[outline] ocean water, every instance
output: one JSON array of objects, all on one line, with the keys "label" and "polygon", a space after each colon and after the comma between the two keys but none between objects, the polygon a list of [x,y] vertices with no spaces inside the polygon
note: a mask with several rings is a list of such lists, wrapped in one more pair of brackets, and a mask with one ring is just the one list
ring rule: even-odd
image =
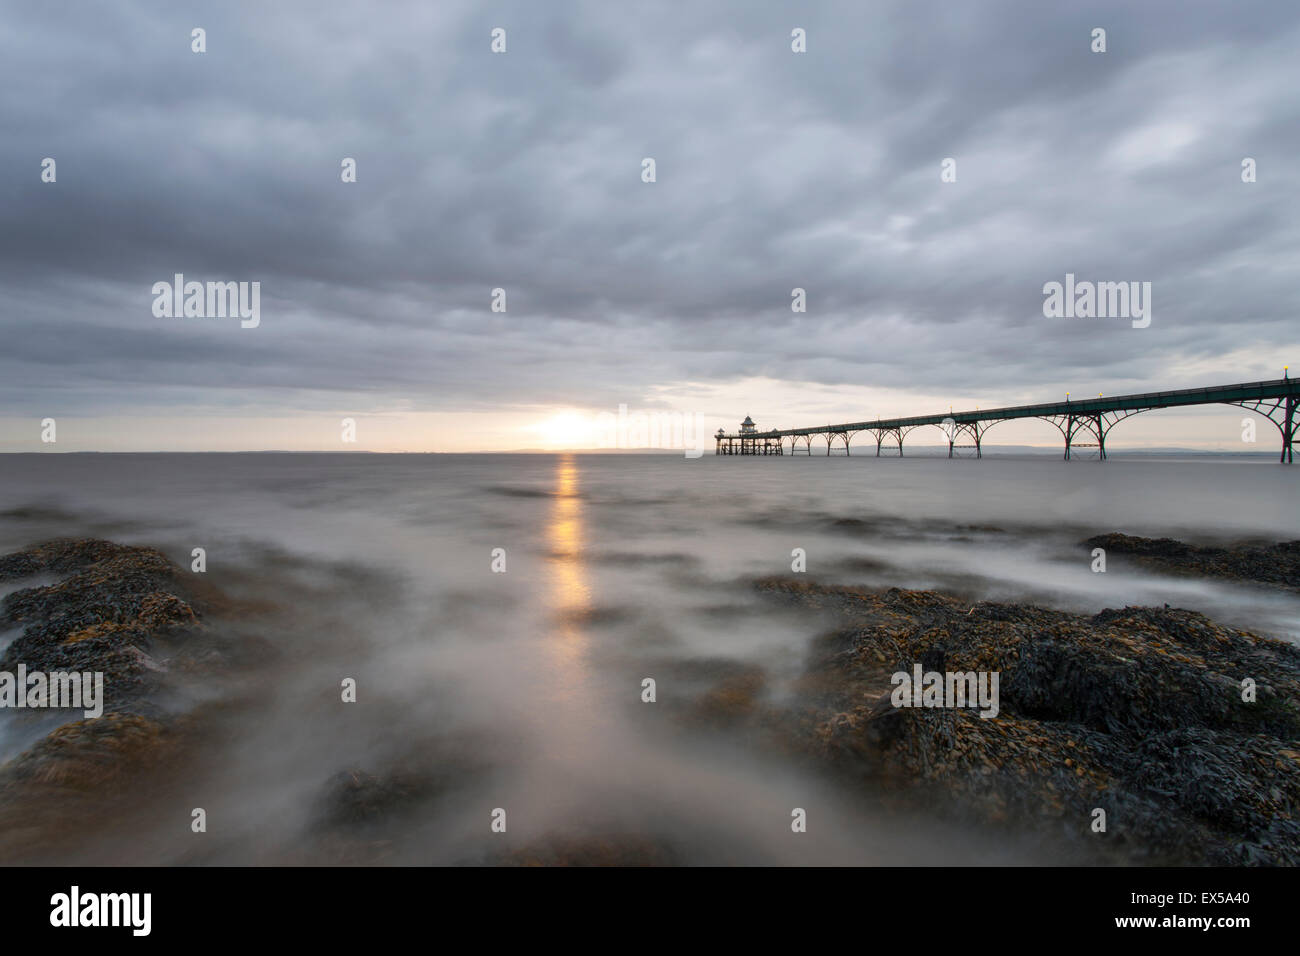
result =
[{"label": "ocean water", "polygon": [[[377,774],[414,764],[443,768],[438,787],[416,800],[384,835],[379,860],[394,863],[492,862],[545,841],[613,835],[667,845],[678,863],[830,863],[1046,862],[1032,846],[1013,846],[921,817],[903,826],[815,771],[716,728],[681,729],[672,705],[706,689],[709,675],[740,668],[762,675],[763,695],[779,701],[804,667],[811,640],[835,622],[765,601],[751,587],[755,578],[791,573],[792,551],[803,549],[809,578],[877,587],[938,588],[980,600],[1026,601],[1084,613],[1139,603],[1190,608],[1227,624],[1300,641],[1300,597],[1247,584],[1161,576],[1111,560],[1106,574],[1093,573],[1082,538],[1110,531],[1204,542],[1300,539],[1300,470],[1260,460],[1116,457],[1104,463],[1043,458],[685,458],[663,455],[139,455],[0,455],[0,554],[54,536],[94,536],[156,546],[187,569],[193,547],[207,550],[207,581],[240,603],[213,625],[254,641],[264,659],[235,681],[178,675],[178,708],[216,707],[218,727],[171,786],[141,797],[140,815],[95,830],[78,857],[87,863],[328,863],[331,844],[317,823],[329,779],[342,770]],[[12,757],[31,741],[0,727],[0,760]],[[200,846],[188,827],[192,807],[204,807],[210,824]],[[808,833],[790,833],[794,807],[808,810]],[[642,680],[656,679],[658,703],[641,703]],[[343,679],[357,682],[357,703],[340,702]],[[489,830],[497,809],[506,810],[506,833]],[[492,571],[494,549],[504,549],[505,573]]]}]

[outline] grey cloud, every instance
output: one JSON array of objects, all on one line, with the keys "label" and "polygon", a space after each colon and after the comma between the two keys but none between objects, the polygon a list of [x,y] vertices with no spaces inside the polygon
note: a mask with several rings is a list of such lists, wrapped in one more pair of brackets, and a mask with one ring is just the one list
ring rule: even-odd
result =
[{"label": "grey cloud", "polygon": [[[76,11],[12,5],[0,30],[3,201],[0,402],[14,412],[47,407],[53,397],[111,408],[252,400],[307,408],[332,391],[341,404],[403,402],[416,409],[473,409],[554,403],[607,407],[668,383],[753,376],[1002,395],[1077,378],[1106,389],[1121,381],[1176,386],[1163,375],[1181,360],[1253,346],[1263,354],[1295,343],[1294,293],[1287,269],[1297,250],[1295,61],[1300,13],[1293,3],[1101,3],[1084,10],[1022,0],[989,4],[789,4],[421,3],[334,7],[311,4],[88,5]],[[1041,285],[1064,275],[1153,281],[1157,315],[1151,329],[1057,324],[1041,318]],[[178,271],[190,277],[262,281],[263,326],[254,331],[151,316],[149,285]],[[1185,148],[1126,167],[1113,152],[1145,126],[1178,120],[1197,127]],[[1242,185],[1237,166],[1245,154],[1260,160],[1260,183]],[[1087,47],[1091,26],[1108,29],[1110,53],[1094,56]],[[492,56],[487,31],[506,27],[510,52]],[[509,313],[488,313],[489,289],[507,288]],[[809,54],[789,53],[791,27],[809,30]],[[958,158],[958,184],[939,184],[939,160]],[[339,183],[341,157],[358,158],[359,183]],[[190,27],[207,28],[209,53],[189,53]],[[57,185],[37,181],[44,155],[59,160]],[[809,314],[789,312],[791,287],[808,289]],[[640,183],[641,157],[657,158],[659,182]]]}]

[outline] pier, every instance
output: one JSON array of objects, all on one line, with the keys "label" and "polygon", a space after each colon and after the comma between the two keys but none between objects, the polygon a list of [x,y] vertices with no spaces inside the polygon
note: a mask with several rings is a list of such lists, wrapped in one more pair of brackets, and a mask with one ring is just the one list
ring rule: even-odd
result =
[{"label": "pier", "polygon": [[940,427],[947,439],[949,459],[958,450],[972,450],[980,458],[987,430],[1001,422],[1034,417],[1051,422],[1063,435],[1065,460],[1072,459],[1072,449],[1095,449],[1100,460],[1106,460],[1106,438],[1116,424],[1139,413],[1156,409],[1219,404],[1238,405],[1269,419],[1281,433],[1281,463],[1291,464],[1299,432],[1297,417],[1300,395],[1297,381],[1286,377],[1278,380],[1077,400],[1070,400],[1068,393],[1064,402],[1007,407],[789,429],[760,431],[748,416],[735,434],[719,429],[715,436],[717,455],[771,455],[794,454],[801,449],[810,456],[815,435],[825,439],[827,456],[840,444],[848,456],[853,437],[864,432],[874,437],[878,458],[884,447],[902,457],[905,439],[913,430],[928,426]]}]

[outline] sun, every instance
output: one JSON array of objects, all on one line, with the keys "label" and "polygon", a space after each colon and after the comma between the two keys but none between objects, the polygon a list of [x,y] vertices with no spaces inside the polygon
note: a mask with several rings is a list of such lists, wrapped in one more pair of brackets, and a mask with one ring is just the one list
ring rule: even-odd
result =
[{"label": "sun", "polygon": [[546,447],[559,449],[591,447],[592,424],[588,417],[576,412],[565,412],[556,414],[532,427],[532,430]]}]

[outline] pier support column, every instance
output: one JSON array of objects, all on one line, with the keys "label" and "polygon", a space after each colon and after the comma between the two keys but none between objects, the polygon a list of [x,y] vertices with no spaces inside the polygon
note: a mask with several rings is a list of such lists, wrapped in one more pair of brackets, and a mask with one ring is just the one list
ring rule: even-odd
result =
[{"label": "pier support column", "polygon": [[[1062,431],[1065,441],[1064,460],[1072,460],[1072,449],[1079,447],[1098,447],[1099,460],[1106,460],[1105,443],[1105,436],[1112,422],[1108,424],[1104,413],[1080,414],[1070,413],[1064,417],[1064,424],[1054,418],[1048,418]],[[1095,442],[1077,441],[1078,436],[1089,433],[1096,438]]]},{"label": "pier support column", "polygon": [[979,422],[955,423],[951,430],[945,429],[948,436],[948,455],[950,459],[955,458],[956,438],[964,434],[971,436],[973,444],[959,446],[965,448],[973,448],[976,452],[976,458],[982,458],[982,430]]},{"label": "pier support column", "polygon": [[1300,396],[1288,396],[1285,400],[1285,414],[1281,425],[1282,439],[1282,449],[1279,463],[1293,464],[1293,448],[1297,434],[1297,410],[1300,406]]}]

